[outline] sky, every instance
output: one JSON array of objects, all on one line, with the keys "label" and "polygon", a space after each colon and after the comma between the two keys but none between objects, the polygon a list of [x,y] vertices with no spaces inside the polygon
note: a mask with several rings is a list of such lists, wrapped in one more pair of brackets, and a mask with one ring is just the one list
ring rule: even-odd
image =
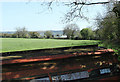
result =
[{"label": "sky", "polygon": [[[15,1],[7,2],[9,1],[4,1],[0,2],[0,31],[15,31],[17,27],[23,28],[21,27],[26,27],[28,31],[38,31],[55,30],[63,30],[63,28],[68,24],[64,24],[60,21],[63,19],[64,19],[64,15],[68,10],[69,8],[65,6],[64,7],[62,3],[61,2],[59,6],[53,3],[52,10],[47,10],[49,9],[45,6],[40,6],[41,2],[32,2],[28,3],[24,1],[18,2],[14,0]],[[96,5],[92,6],[89,6],[87,9],[92,12],[86,12],[85,15],[91,19],[88,21],[84,20],[80,20],[71,22],[72,23],[76,23],[79,27],[81,29],[88,27],[95,26],[94,22],[96,21],[92,20],[93,19],[95,18],[98,12],[104,14],[105,8],[101,5]]]}]

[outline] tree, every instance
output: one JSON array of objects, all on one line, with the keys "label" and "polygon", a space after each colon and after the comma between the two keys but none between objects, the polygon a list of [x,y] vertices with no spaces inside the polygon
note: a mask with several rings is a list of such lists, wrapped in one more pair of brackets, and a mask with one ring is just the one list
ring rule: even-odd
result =
[{"label": "tree", "polygon": [[60,34],[55,35],[57,36],[58,39],[60,36]]},{"label": "tree", "polygon": [[[86,9],[90,7],[88,6],[95,5],[104,5],[104,3],[106,7],[106,5],[110,5],[112,7],[113,5],[115,6],[111,9],[113,10],[111,10],[106,13],[109,13],[114,12],[116,15],[117,19],[115,19],[119,21],[117,22],[118,26],[117,29],[119,33],[117,34],[120,36],[120,1],[118,0],[112,0],[104,1],[104,0],[99,2],[99,0],[96,0],[95,2],[91,0],[73,0],[72,2],[72,0],[68,2],[62,2],[64,5],[69,7],[69,9],[67,13],[65,14],[65,18],[64,22],[67,21],[65,22],[70,22],[77,18],[84,19],[88,19],[88,18],[85,14],[85,12],[89,9]],[[52,4],[55,2],[57,2],[58,5],[61,0],[50,0],[50,1],[45,3],[45,5],[47,5],[49,9],[52,9]],[[44,4],[43,2],[42,6]],[[90,12],[92,11],[87,11]],[[120,39],[120,37],[118,38]]]},{"label": "tree", "polygon": [[[117,26],[118,24],[117,28],[118,36],[120,36],[120,1],[114,5],[113,11],[116,15],[117,19],[116,18],[117,22]],[[118,37],[118,42],[120,42],[120,37]]]},{"label": "tree", "polygon": [[[65,15],[65,21],[63,22],[67,21],[65,22],[70,22],[77,18],[82,18],[80,19],[84,18],[82,19],[87,19],[86,15],[84,14],[85,12],[85,10],[87,10],[87,7],[93,5],[100,5],[113,3],[114,2],[115,3],[119,0],[110,0],[106,1],[102,0],[104,1],[101,1],[97,0],[99,1],[96,0],[95,2],[91,0],[75,0],[71,1],[73,0],[67,2],[65,1],[64,3],[62,0],[51,0],[48,2],[43,2],[42,5],[47,6],[45,5],[49,6],[46,8],[51,9],[52,9],[52,5],[55,1],[56,2],[58,6],[59,2],[61,2],[62,1],[62,5],[63,4],[68,7],[69,7],[69,9],[67,13]],[[85,7],[86,9],[83,8]]]},{"label": "tree", "polygon": [[36,32],[29,32],[29,36],[32,38],[39,38],[40,37],[40,33]]},{"label": "tree", "polygon": [[[119,13],[120,9],[119,11],[120,7],[120,3],[116,3],[117,4],[113,4],[113,6],[109,6],[111,7],[106,11],[115,11],[113,12],[106,13],[106,16],[103,18],[99,18],[99,22],[97,19],[97,27],[98,27],[97,31],[97,35],[100,35],[100,37],[103,41],[104,39],[104,42],[108,44],[109,43],[115,44],[119,44],[120,40],[120,36],[119,38],[120,34],[120,16],[119,18],[120,11]],[[119,6],[117,5],[119,4]]]},{"label": "tree", "polygon": [[95,36],[94,38],[98,40],[102,40],[102,32],[103,34],[102,30],[98,29],[97,28],[94,32]]},{"label": "tree", "polygon": [[12,33],[12,38],[18,38],[16,33],[14,33],[13,35]]},{"label": "tree", "polygon": [[1,37],[4,38],[11,38],[12,36],[12,34],[5,33],[1,33]]},{"label": "tree", "polygon": [[79,32],[75,35],[74,39],[76,40],[78,40],[82,39],[82,36],[80,32],[78,31]]},{"label": "tree", "polygon": [[89,28],[85,28],[80,31],[80,32],[82,36],[83,39],[93,39],[94,37],[94,32]]},{"label": "tree", "polygon": [[72,39],[73,39],[75,35],[79,32],[79,27],[75,24],[69,24],[67,25],[66,25],[63,31],[63,34],[68,36],[67,37],[67,38]]},{"label": "tree", "polygon": [[21,28],[16,28],[16,31],[14,35],[16,35],[17,38],[27,38],[28,36],[28,32],[25,27]]},{"label": "tree", "polygon": [[118,2],[115,4],[114,3],[114,7],[112,11],[116,14],[116,17],[120,18],[120,1]]},{"label": "tree", "polygon": [[43,34],[48,38],[51,38],[52,36],[52,32],[51,31],[47,31]]}]

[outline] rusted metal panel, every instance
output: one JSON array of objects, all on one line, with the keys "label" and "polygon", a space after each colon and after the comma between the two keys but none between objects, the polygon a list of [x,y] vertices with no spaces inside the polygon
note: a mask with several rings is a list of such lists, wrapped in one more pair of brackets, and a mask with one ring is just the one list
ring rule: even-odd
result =
[{"label": "rusted metal panel", "polygon": [[4,64],[8,64],[19,63],[34,62],[39,61],[45,61],[54,60],[67,58],[79,56],[82,56],[87,55],[85,56],[90,55],[92,55],[92,57],[94,53],[94,57],[96,55],[104,54],[104,53],[108,54],[106,53],[110,54],[108,53],[114,53],[114,51],[110,49],[106,49],[104,50],[97,50],[97,51],[93,53],[94,52],[90,52],[78,53],[69,54],[63,55],[65,54],[59,55],[60,54],[55,55],[45,56],[41,56],[28,58],[20,59],[6,60],[2,60],[4,61],[0,62],[0,65]]},{"label": "rusted metal panel", "polygon": [[89,72],[90,73],[93,70],[98,69],[99,73],[103,74],[103,75],[107,73],[111,73],[111,69],[104,69],[102,68],[108,67],[114,64],[115,63],[117,63],[117,61],[113,54],[114,52],[113,50],[109,49],[99,49],[99,50],[92,52],[94,51],[88,52],[78,52],[74,50],[74,52],[70,51],[69,50],[69,54],[57,54],[55,55],[32,57],[20,59],[4,60],[3,61],[1,64],[3,69],[3,72],[1,73],[3,77],[2,78],[3,80],[20,79],[30,79],[41,78],[38,80],[48,80],[48,77],[46,79],[45,76],[50,76],[49,77],[50,82],[52,80],[58,79],[56,80],[74,80],[78,79],[89,78],[90,76]]},{"label": "rusted metal panel", "polygon": [[55,76],[52,77],[52,80],[64,81],[75,80],[84,78],[88,78],[89,77],[89,73],[86,71],[82,71],[84,72],[79,72],[75,73],[67,74]]}]

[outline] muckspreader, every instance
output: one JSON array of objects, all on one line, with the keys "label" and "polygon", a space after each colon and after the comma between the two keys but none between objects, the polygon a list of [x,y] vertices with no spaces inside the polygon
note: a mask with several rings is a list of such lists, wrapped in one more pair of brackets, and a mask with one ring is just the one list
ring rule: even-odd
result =
[{"label": "muckspreader", "polygon": [[98,47],[98,45],[89,45],[87,46],[79,46],[69,47],[55,48],[45,49],[33,50],[23,51],[2,53],[1,61],[2,71],[1,76],[2,74],[2,81],[6,80],[7,81],[11,81],[16,80],[21,82],[24,81],[34,82],[39,81],[48,81],[52,82],[57,81],[70,81],[89,80],[119,80],[120,78],[120,67],[117,57],[112,49],[108,49],[103,47]]}]

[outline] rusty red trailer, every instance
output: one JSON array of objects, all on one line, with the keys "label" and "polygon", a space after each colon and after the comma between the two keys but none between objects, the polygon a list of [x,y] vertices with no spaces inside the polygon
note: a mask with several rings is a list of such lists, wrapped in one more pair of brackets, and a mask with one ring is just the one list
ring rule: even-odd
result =
[{"label": "rusty red trailer", "polygon": [[[97,45],[96,50],[94,47],[91,52],[91,48],[86,48],[82,49],[78,47],[76,48],[69,48],[65,49],[60,48],[65,51],[60,51],[58,48],[56,52],[54,49],[48,53],[53,55],[46,55],[47,51],[41,52],[43,51],[40,51],[42,55],[30,57],[22,58],[3,59],[1,64],[2,66],[2,71],[1,76],[2,74],[2,80],[30,80],[31,82],[37,80],[47,80],[52,81],[57,80],[68,81],[87,80],[97,80],[99,79],[104,80],[108,78],[112,78],[112,80],[115,76],[116,80],[117,80],[119,76],[120,72],[120,68],[118,63],[116,55],[114,55],[114,51],[111,49],[100,49]],[[10,56],[6,55],[2,57],[8,57]],[[58,52],[62,52],[63,53],[58,53]],[[52,54],[55,53],[54,55]],[[38,50],[37,52],[39,52]],[[81,50],[83,51],[80,51]]]}]

